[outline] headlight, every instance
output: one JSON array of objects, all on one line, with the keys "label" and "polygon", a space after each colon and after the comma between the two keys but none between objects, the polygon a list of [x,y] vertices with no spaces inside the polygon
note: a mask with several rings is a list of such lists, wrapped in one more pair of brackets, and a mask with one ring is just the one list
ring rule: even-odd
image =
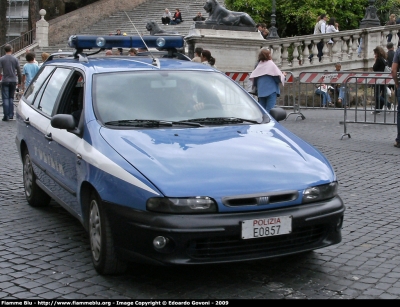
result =
[{"label": "headlight", "polygon": [[168,213],[191,214],[199,214],[206,213],[217,212],[217,206],[215,202],[211,198],[207,197],[178,198],[171,198],[166,197],[162,198],[150,198],[147,202],[147,210],[157,212]]},{"label": "headlight", "polygon": [[327,199],[332,198],[337,195],[338,182],[333,182],[328,184],[317,186],[311,187],[304,190],[303,197],[303,203],[307,203],[312,202],[319,201]]}]

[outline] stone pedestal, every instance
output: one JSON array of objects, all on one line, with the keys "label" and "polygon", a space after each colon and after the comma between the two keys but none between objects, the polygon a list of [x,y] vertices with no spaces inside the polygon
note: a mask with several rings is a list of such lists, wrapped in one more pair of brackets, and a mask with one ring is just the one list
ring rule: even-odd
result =
[{"label": "stone pedestal", "polygon": [[41,14],[41,18],[40,20],[36,22],[36,41],[39,45],[39,47],[48,47],[49,45],[48,35],[49,29],[49,24],[44,18],[45,14],[46,16],[46,11],[42,8],[39,12],[40,16]]},{"label": "stone pedestal", "polygon": [[206,25],[203,23],[196,23],[191,28],[188,35],[184,38],[188,46],[188,53],[189,57],[193,58],[195,48],[200,47],[210,51],[212,55],[216,60],[215,64],[218,69],[224,72],[250,72],[254,70],[260,49],[268,45],[268,43],[256,29],[244,27],[224,26]]}]

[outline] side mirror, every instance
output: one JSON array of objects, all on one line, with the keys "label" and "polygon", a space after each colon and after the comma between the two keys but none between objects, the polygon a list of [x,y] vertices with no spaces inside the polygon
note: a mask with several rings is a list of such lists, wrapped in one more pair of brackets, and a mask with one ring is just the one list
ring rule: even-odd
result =
[{"label": "side mirror", "polygon": [[76,126],[75,121],[73,116],[69,114],[57,114],[51,118],[51,126],[55,128],[62,129],[70,130],[74,130]]},{"label": "side mirror", "polygon": [[55,128],[61,129],[65,129],[69,132],[74,134],[78,136],[82,136],[82,131],[80,128],[76,127],[76,123],[73,115],[69,114],[57,114],[51,118],[51,126]]},{"label": "side mirror", "polygon": [[283,108],[277,107],[275,107],[271,109],[269,113],[275,120],[279,122],[280,121],[286,119],[286,112]]}]

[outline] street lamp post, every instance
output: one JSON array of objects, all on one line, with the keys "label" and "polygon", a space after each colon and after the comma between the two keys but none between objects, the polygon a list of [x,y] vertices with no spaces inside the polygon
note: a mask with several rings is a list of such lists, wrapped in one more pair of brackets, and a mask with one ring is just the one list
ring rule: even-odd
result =
[{"label": "street lamp post", "polygon": [[276,21],[276,17],[275,13],[276,11],[275,4],[275,0],[272,0],[272,7],[271,22],[271,26],[269,29],[269,33],[266,39],[274,39],[279,38],[279,36],[277,32],[277,28],[275,27]]}]

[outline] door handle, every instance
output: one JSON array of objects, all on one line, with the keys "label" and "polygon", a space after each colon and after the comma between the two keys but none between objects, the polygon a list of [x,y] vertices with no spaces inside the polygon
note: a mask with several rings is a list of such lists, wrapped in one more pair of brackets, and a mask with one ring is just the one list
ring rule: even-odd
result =
[{"label": "door handle", "polygon": [[81,164],[82,156],[82,155],[78,153],[76,154],[77,158],[77,164],[80,165]]},{"label": "door handle", "polygon": [[52,136],[51,132],[46,135],[45,134],[45,138],[49,141],[52,141],[53,139],[52,140]]}]

